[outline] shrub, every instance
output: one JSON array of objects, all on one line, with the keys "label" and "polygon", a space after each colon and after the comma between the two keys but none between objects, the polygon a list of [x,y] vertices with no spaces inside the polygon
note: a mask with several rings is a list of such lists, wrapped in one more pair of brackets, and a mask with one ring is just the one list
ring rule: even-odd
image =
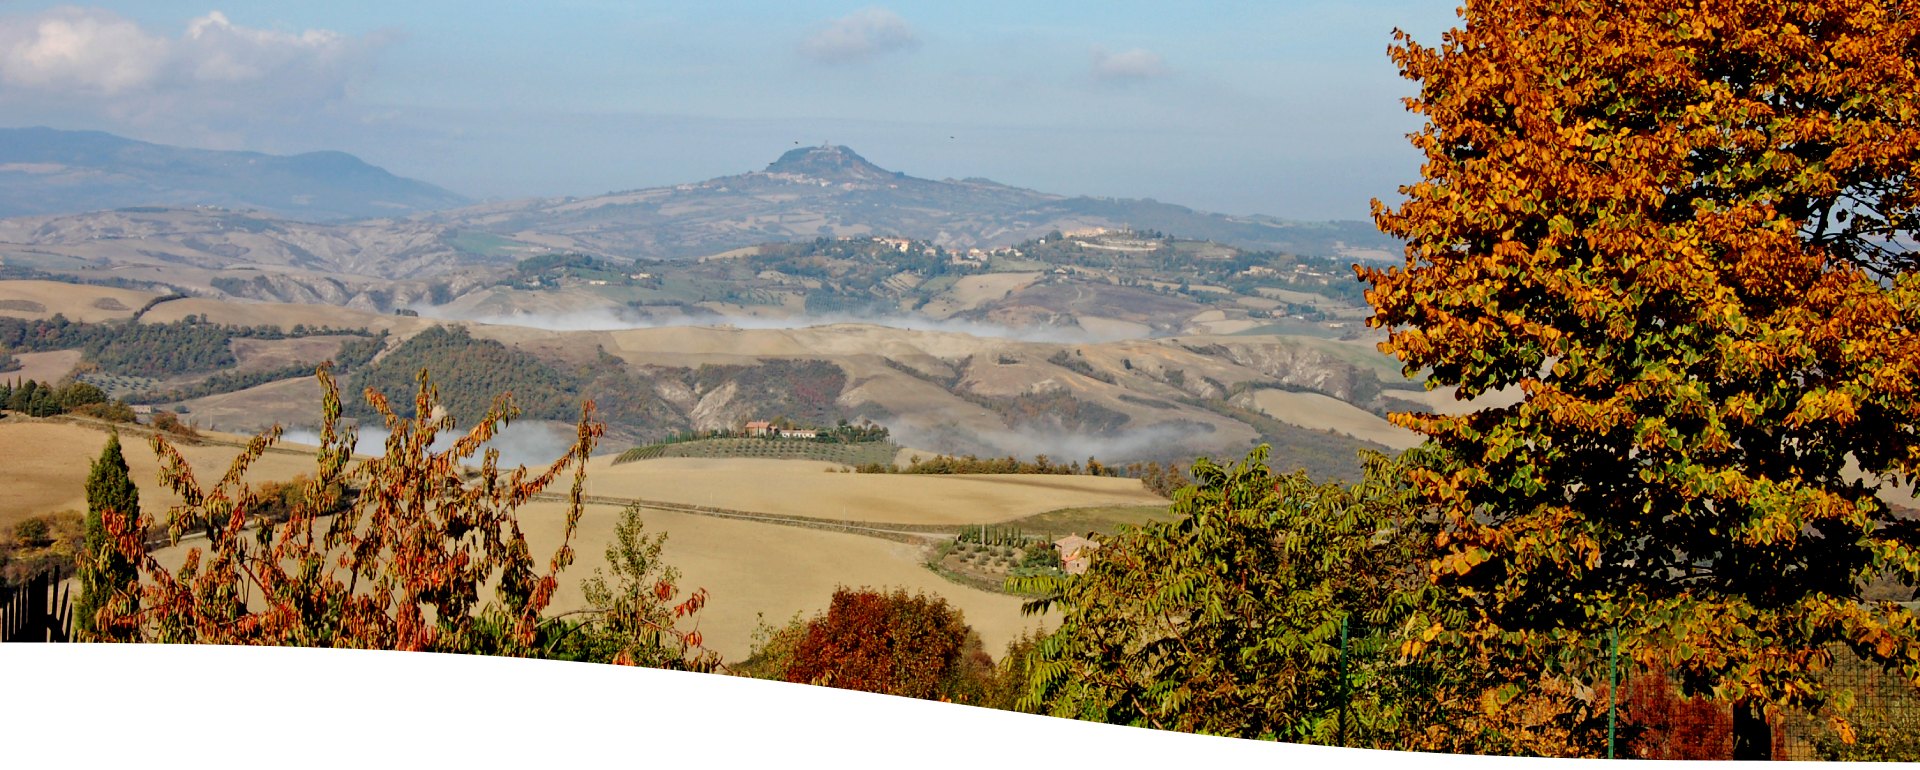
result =
[{"label": "shrub", "polygon": [[154,411],[151,420],[152,427],[159,431],[190,441],[200,439],[200,433],[195,427],[181,421],[175,413],[168,411]]},{"label": "shrub", "polygon": [[758,620],[752,637],[753,643],[748,658],[740,664],[731,667],[728,673],[760,679],[785,680],[787,671],[797,650],[807,636],[807,623],[798,612],[786,624],[776,627],[765,622],[763,616]]},{"label": "shrub", "polygon": [[837,589],[827,612],[807,622],[805,638],[800,641],[786,670],[785,680],[911,697],[979,704],[984,698],[986,681],[991,677],[991,663],[978,638],[965,623],[962,614],[943,599],[897,589],[889,591]]},{"label": "shrub", "polygon": [[52,543],[50,523],[44,518],[36,517],[17,522],[13,530],[13,535],[15,542],[22,546],[30,548],[42,548]]},{"label": "shrub", "polygon": [[131,407],[121,400],[100,402],[84,404],[73,409],[72,413],[91,418],[121,423],[131,423],[136,421],[136,417]]}]

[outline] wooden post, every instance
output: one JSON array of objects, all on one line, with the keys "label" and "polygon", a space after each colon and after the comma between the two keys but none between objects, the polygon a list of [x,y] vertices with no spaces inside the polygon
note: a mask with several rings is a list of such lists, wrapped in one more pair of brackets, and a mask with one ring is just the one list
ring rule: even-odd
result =
[{"label": "wooden post", "polygon": [[1340,697],[1340,704],[1338,738],[1339,746],[1347,746],[1349,714],[1348,667],[1348,642],[1349,632],[1348,619],[1343,616],[1341,620],[1340,631],[1339,687]]},{"label": "wooden post", "polygon": [[42,642],[46,641],[51,624],[48,603],[47,579],[50,573],[41,572],[28,579],[25,587],[27,598],[25,624],[21,641]]},{"label": "wooden post", "polygon": [[1736,703],[1733,712],[1733,759],[1737,761],[1745,760],[1768,761],[1772,760],[1772,730],[1759,702],[1749,700]]},{"label": "wooden post", "polygon": [[1610,643],[1609,664],[1609,697],[1606,758],[1615,759],[1618,690],[1618,679],[1617,668],[1618,646],[1617,629],[1610,629],[1609,639]]}]

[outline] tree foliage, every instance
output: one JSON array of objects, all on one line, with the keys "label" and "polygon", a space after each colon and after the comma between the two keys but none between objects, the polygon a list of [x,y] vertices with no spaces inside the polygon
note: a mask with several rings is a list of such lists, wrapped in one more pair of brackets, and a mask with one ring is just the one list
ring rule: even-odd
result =
[{"label": "tree foliage", "polygon": [[1043,595],[1026,607],[1031,612],[1061,609],[1061,627],[1038,643],[1023,708],[1050,714],[1182,731],[1306,742],[1331,742],[1341,690],[1337,674],[1341,622],[1363,637],[1394,634],[1423,581],[1408,550],[1418,546],[1417,524],[1398,503],[1405,494],[1377,484],[1355,489],[1315,485],[1302,474],[1275,476],[1266,464],[1264,445],[1230,469],[1203,459],[1193,465],[1195,484],[1174,495],[1174,520],[1126,530],[1104,542],[1083,576],[1044,576],[1010,581],[1019,591]]},{"label": "tree foliage", "polygon": [[1011,650],[1002,667],[1025,674],[1018,709],[1066,717],[1208,734],[1401,750],[1568,755],[1591,753],[1601,708],[1572,680],[1557,677],[1531,693],[1510,690],[1483,697],[1491,672],[1480,658],[1408,655],[1414,642],[1430,637],[1424,619],[1443,606],[1426,573],[1435,522],[1402,478],[1433,459],[1419,451],[1397,458],[1369,454],[1364,479],[1352,485],[1316,484],[1303,473],[1275,475],[1261,446],[1230,468],[1202,459],[1193,464],[1194,484],[1175,493],[1172,520],[1124,530],[1103,540],[1085,573],[1010,579],[1009,588],[1038,596],[1026,609],[1061,612],[1060,626],[1023,653]]},{"label": "tree foliage", "polygon": [[992,674],[992,664],[977,635],[965,624],[962,614],[943,599],[897,590],[889,591],[837,589],[826,613],[807,622],[805,636],[795,645],[784,675],[787,681],[920,698],[979,704],[985,695],[985,684]]},{"label": "tree foliage", "polygon": [[[434,326],[406,340],[377,362],[360,368],[352,379],[357,386],[382,392],[403,392],[421,369],[431,371],[446,391],[443,404],[459,425],[470,425],[488,413],[493,395],[510,392],[525,415],[536,419],[563,420],[580,400],[580,382],[536,357],[493,340],[475,338],[462,326]],[[374,417],[378,415],[369,403],[355,403],[347,406],[349,416]],[[412,418],[411,403],[396,406],[397,413]]]},{"label": "tree foliage", "polygon": [[[0,383],[0,406],[35,417],[48,417],[70,412],[103,411],[109,403],[105,393],[95,386],[84,382],[68,381],[53,385],[31,380]],[[125,405],[113,405],[117,408]]]},{"label": "tree foliage", "polygon": [[[422,371],[410,419],[399,416],[376,390],[365,396],[390,433],[382,456],[351,463],[356,431],[340,426],[341,405],[333,379],[322,367],[323,425],[315,472],[297,496],[275,488],[271,500],[243,480],[248,467],[279,437],[277,428],[254,438],[219,481],[204,485],[162,434],[152,438],[165,480],[184,501],[168,511],[167,529],[174,541],[191,529],[206,532],[207,546],[191,548],[177,571],[164,568],[143,546],[146,516],[106,515],[106,530],[124,555],[139,563],[144,585],[140,609],[99,612],[99,627],[139,640],[172,643],[278,644],[532,656],[547,654],[561,624],[543,615],[558,585],[558,574],[574,561],[571,540],[581,512],[585,461],[603,428],[591,420],[592,404],[583,405],[572,449],[543,471],[500,471],[497,450],[487,449],[477,473],[463,472],[460,462],[473,456],[515,412],[505,396],[447,450],[431,451],[435,439],[451,420],[436,414],[437,392]],[[544,567],[535,562],[513,512],[571,468],[572,478],[562,540]],[[285,523],[267,526],[259,512],[285,504]],[[348,504],[341,501],[342,488],[360,490]]]},{"label": "tree foliage", "polygon": [[571,630],[557,657],[614,662],[619,664],[709,672],[724,669],[718,654],[705,648],[698,626],[682,631],[680,621],[693,619],[709,599],[705,589],[697,589],[681,599],[680,572],[660,560],[667,534],[646,535],[638,504],[625,507],[615,529],[615,539],[604,552],[612,577],[598,570],[582,585],[590,618]]},{"label": "tree foliage", "polygon": [[[317,363],[299,361],[267,369],[220,371],[196,382],[141,393],[128,397],[133,403],[156,404],[184,401],[210,395],[234,392],[272,382],[306,376],[316,369]],[[385,346],[389,333],[382,329],[378,336],[365,336],[345,341],[330,359],[336,372],[349,373],[369,363]],[[305,332],[305,327],[297,325],[294,330],[297,337]]]},{"label": "tree foliage", "polygon": [[1421,91],[1407,105],[1428,122],[1413,138],[1426,163],[1396,208],[1375,202],[1378,226],[1409,243],[1404,267],[1360,270],[1391,354],[1463,396],[1516,386],[1524,402],[1460,415],[1406,414],[1394,419],[1433,438],[1451,464],[1413,477],[1421,492],[1447,516],[1434,578],[1462,602],[1458,622],[1437,618],[1436,643],[1501,655],[1517,670],[1552,669],[1551,651],[1592,641],[1618,625],[1622,649],[1647,667],[1674,671],[1688,689],[1739,702],[1749,727],[1763,707],[1831,705],[1815,674],[1831,663],[1825,644],[1839,641],[1920,683],[1920,633],[1911,609],[1861,600],[1858,586],[1884,572],[1920,580],[1920,527],[1894,517],[1876,492],[1920,472],[1920,274],[1914,248],[1920,225],[1920,9],[1909,2],[1731,0],[1504,3],[1471,1],[1462,10],[1464,24],[1428,48],[1401,34],[1392,58]]},{"label": "tree foliage", "polygon": [[118,433],[114,432],[91,468],[86,484],[87,505],[82,546],[77,556],[76,574],[78,589],[74,608],[75,635],[82,641],[132,641],[127,629],[97,623],[97,615],[103,611],[115,614],[129,613],[138,608],[139,580],[138,564],[110,541],[107,520],[132,521],[140,515],[139,494],[123,455]]}]

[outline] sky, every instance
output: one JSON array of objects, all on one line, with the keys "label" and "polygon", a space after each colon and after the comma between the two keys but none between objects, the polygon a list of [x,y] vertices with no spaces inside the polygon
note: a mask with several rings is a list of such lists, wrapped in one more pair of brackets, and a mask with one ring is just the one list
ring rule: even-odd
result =
[{"label": "sky", "polygon": [[757,170],[796,145],[845,144],[882,167],[929,179],[979,177],[1053,193],[1148,198],[1231,214],[1265,214],[1294,219],[1367,219],[1370,198],[1394,199],[1397,187],[1417,179],[1419,157],[1404,137],[1421,125],[1400,102],[1415,91],[1386,56],[1396,27],[1431,45],[1456,22],[1455,3],[1418,0],[1151,3],[1115,0],[846,3],[571,0],[512,4],[468,1],[185,3],[157,0],[68,5],[0,0],[0,125],[102,130],[162,144],[282,153],[335,149],[478,199],[581,195],[680,183]]}]

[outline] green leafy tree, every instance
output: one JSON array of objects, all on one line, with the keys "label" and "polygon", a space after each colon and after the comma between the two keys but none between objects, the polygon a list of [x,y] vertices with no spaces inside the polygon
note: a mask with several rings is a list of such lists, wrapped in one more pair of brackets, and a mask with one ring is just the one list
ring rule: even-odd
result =
[{"label": "green leafy tree", "polygon": [[84,537],[76,567],[79,589],[74,611],[75,633],[81,641],[130,641],[134,638],[123,630],[98,623],[99,613],[125,614],[138,608],[139,575],[137,565],[109,539],[109,520],[120,529],[139,518],[139,493],[129,474],[117,431],[111,434],[99,458],[93,463],[86,484],[88,509],[84,525]]},{"label": "green leafy tree", "polygon": [[1315,484],[1303,473],[1276,475],[1267,464],[1264,444],[1231,468],[1203,459],[1193,465],[1194,484],[1175,493],[1171,519],[1105,537],[1082,575],[1042,575],[1009,580],[1010,589],[1039,596],[1026,609],[1061,612],[1060,627],[1022,649],[1010,649],[1003,670],[1025,673],[1016,709],[1057,716],[1215,735],[1407,750],[1573,756],[1594,745],[1601,714],[1573,680],[1559,679],[1533,692],[1510,691],[1482,699],[1489,671],[1480,659],[1409,656],[1426,634],[1424,619],[1444,606],[1427,573],[1435,521],[1403,478],[1434,459],[1421,450],[1394,458],[1369,453],[1361,482]]},{"label": "green leafy tree", "polygon": [[60,409],[63,412],[71,412],[86,406],[104,403],[108,400],[105,393],[99,387],[83,382],[70,382],[57,390]]},{"label": "green leafy tree", "polygon": [[1048,714],[1182,731],[1306,742],[1331,742],[1343,690],[1338,677],[1341,622],[1349,622],[1362,636],[1392,632],[1421,580],[1410,568],[1413,525],[1389,490],[1315,486],[1302,475],[1275,476],[1265,463],[1265,445],[1230,469],[1202,459],[1192,469],[1196,484],[1175,494],[1172,521],[1124,530],[1101,544],[1085,574],[1010,579],[1010,589],[1042,595],[1026,607],[1031,612],[1062,611],[1060,629],[1040,640],[1030,662],[1031,684],[1019,707]]},{"label": "green leafy tree", "polygon": [[11,410],[25,412],[29,411],[40,388],[39,384],[32,380],[26,380],[12,388],[6,407]]},{"label": "green leafy tree", "polygon": [[709,672],[723,668],[718,654],[706,649],[697,626],[683,631],[678,624],[694,617],[707,602],[707,594],[702,588],[680,599],[680,573],[660,559],[667,534],[646,535],[638,504],[625,507],[615,530],[615,539],[604,552],[613,578],[599,570],[582,585],[591,618],[573,629],[564,641],[556,645],[556,657],[613,662],[617,664]]},{"label": "green leafy tree", "polygon": [[1891,573],[1911,585],[1920,578],[1920,525],[1897,518],[1877,493],[1920,471],[1920,257],[1920,69],[1914,66],[1920,14],[1911,2],[1684,0],[1466,2],[1460,27],[1429,48],[1402,37],[1391,56],[1420,92],[1407,105],[1428,122],[1412,139],[1426,160],[1398,206],[1374,205],[1379,227],[1408,243],[1404,267],[1362,270],[1389,353],[1464,397],[1514,387],[1526,397],[1519,404],[1456,415],[1400,414],[1395,421],[1432,437],[1450,464],[1415,475],[1416,486],[1448,517],[1435,577],[1458,602],[1459,616],[1434,618],[1432,643],[1501,660],[1506,682],[1556,669],[1563,650],[1596,647],[1617,627],[1623,654],[1681,677],[1685,689],[1735,703],[1735,758],[1764,758],[1771,744],[1765,715],[1787,708],[1823,709],[1846,736],[1845,697],[1820,683],[1836,643],[1920,682],[1920,626],[1910,608],[1862,599],[1860,585]]}]

